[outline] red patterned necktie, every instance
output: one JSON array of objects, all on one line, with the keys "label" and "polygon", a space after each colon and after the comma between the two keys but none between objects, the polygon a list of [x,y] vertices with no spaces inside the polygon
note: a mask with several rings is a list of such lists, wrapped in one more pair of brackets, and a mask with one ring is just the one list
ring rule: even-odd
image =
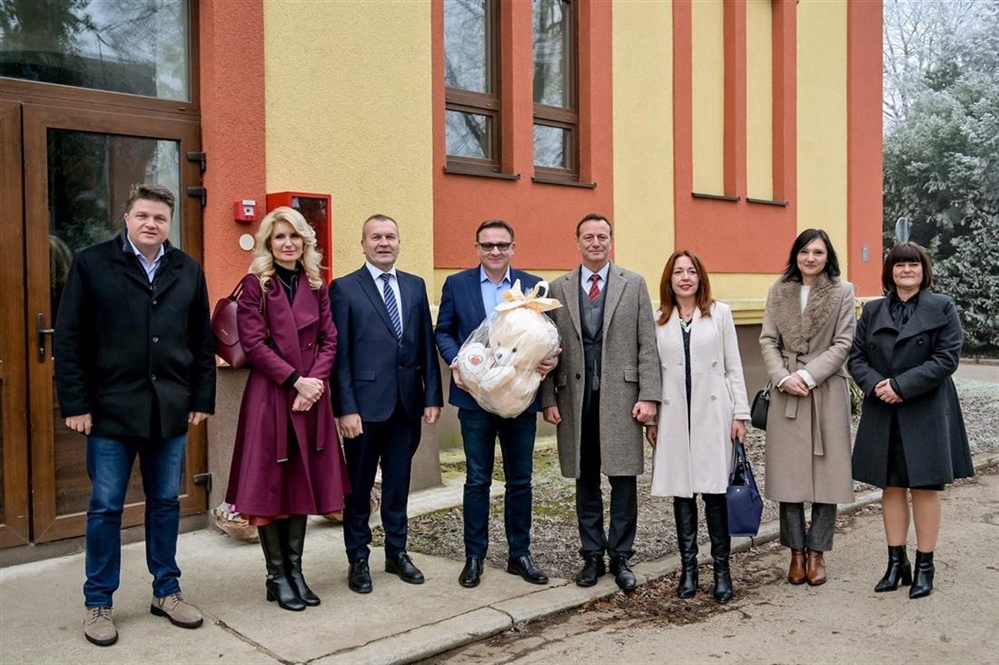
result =
[{"label": "red patterned necktie", "polygon": [[591,284],[588,294],[589,300],[592,302],[596,302],[600,294],[600,290],[598,285],[600,278],[599,274],[593,273],[590,278]]}]

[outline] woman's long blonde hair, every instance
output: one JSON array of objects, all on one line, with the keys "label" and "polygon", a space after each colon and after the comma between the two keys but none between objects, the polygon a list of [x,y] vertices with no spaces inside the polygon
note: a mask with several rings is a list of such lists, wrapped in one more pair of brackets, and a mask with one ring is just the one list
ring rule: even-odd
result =
[{"label": "woman's long blonde hair", "polygon": [[274,259],[270,243],[270,239],[277,222],[285,222],[292,226],[304,241],[303,252],[300,260],[311,288],[319,289],[323,284],[320,272],[322,256],[317,247],[315,231],[298,211],[290,207],[281,206],[268,213],[263,219],[255,236],[256,246],[253,260],[248,271],[259,278],[262,288],[266,291],[269,283],[275,274]]}]

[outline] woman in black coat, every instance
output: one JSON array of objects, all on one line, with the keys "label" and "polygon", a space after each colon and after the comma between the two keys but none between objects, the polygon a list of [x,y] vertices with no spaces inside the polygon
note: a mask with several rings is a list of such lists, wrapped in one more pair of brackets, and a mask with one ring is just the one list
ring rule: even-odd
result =
[{"label": "woman in black coat", "polygon": [[[956,389],[951,377],[958,365],[964,334],[952,299],[926,290],[932,284],[932,268],[925,250],[915,243],[905,242],[895,246],[884,261],[882,283],[889,296],[867,303],[859,320],[848,368],[866,396],[853,454],[853,475],[856,480],[884,488],[882,502],[889,557],[887,572],[874,588],[877,592],[897,590],[899,582],[910,585],[910,599],[929,595],[933,587],[933,553],[939,532],[941,508],[939,491],[956,478],[974,476],[969,445]],[[910,516],[907,493],[911,495],[917,542],[915,576],[905,552]]]}]

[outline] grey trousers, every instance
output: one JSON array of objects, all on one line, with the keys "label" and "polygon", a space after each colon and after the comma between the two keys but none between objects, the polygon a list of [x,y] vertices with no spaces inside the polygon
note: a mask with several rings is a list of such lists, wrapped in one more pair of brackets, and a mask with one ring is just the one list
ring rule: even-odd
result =
[{"label": "grey trousers", "polygon": [[826,552],[832,550],[838,504],[812,503],[811,512],[811,524],[806,531],[804,503],[790,503],[780,502],[780,545],[794,549],[808,549],[821,552]]}]

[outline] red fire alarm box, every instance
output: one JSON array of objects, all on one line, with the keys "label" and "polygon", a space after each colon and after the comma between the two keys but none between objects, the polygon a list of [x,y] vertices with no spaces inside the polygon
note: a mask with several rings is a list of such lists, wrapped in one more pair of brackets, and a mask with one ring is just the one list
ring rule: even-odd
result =
[{"label": "red fire alarm box", "polygon": [[266,195],[266,205],[268,213],[279,206],[287,206],[299,211],[316,232],[317,244],[319,249],[322,253],[323,279],[328,283],[332,277],[332,260],[333,242],[331,196],[326,194],[285,191],[285,192],[270,193]]}]

